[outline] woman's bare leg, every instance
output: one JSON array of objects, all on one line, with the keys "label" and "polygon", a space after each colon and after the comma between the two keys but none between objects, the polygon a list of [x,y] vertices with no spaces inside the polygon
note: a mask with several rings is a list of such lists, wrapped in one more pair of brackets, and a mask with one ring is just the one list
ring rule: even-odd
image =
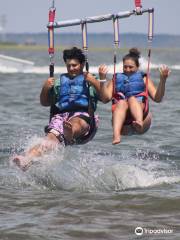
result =
[{"label": "woman's bare leg", "polygon": [[144,120],[143,123],[142,133],[141,131],[142,134],[149,130],[149,129],[151,125],[152,117],[152,115],[153,114],[149,113],[148,114]]},{"label": "woman's bare leg", "polygon": [[[142,134],[146,132],[150,128],[152,119],[152,115],[153,114],[149,113],[148,114],[144,120],[143,119],[143,124],[141,133],[138,134]],[[121,131],[122,135],[128,135],[129,133],[129,132],[133,131],[133,126],[131,125],[125,125],[124,127],[123,125],[122,132]]]},{"label": "woman's bare leg", "polygon": [[132,124],[133,124],[133,126],[138,133],[141,133],[143,130],[143,115],[144,103],[139,102],[136,97],[133,96],[128,99],[129,108],[131,113],[131,114],[134,119],[134,120]]},{"label": "woman's bare leg", "polygon": [[113,139],[112,144],[119,144],[121,140],[121,130],[123,126],[124,122],[125,121],[128,108],[128,105],[126,100],[120,100],[116,105],[116,107],[112,115],[113,132]]}]

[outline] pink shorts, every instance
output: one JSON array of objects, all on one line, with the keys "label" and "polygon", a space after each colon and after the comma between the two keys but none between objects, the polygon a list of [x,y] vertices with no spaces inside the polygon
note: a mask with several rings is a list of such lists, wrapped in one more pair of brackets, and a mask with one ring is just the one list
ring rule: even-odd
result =
[{"label": "pink shorts", "polygon": [[[87,112],[68,112],[64,113],[60,113],[53,116],[47,128],[47,132],[52,133],[61,141],[59,142],[65,141],[64,136],[63,126],[63,122],[68,121],[74,117],[79,117],[85,120],[89,125],[90,126],[90,121],[91,121],[90,116]],[[95,133],[98,127],[98,122],[99,120],[97,115],[95,115],[95,124],[94,129],[95,127]],[[90,127],[89,128],[86,134],[87,136],[90,131]],[[92,137],[90,134],[89,138],[89,140],[93,138]],[[86,139],[86,143],[88,140],[88,139]],[[95,135],[94,133],[93,137]],[[84,142],[80,143],[83,144],[83,143]],[[93,135],[93,130],[92,133]]]}]

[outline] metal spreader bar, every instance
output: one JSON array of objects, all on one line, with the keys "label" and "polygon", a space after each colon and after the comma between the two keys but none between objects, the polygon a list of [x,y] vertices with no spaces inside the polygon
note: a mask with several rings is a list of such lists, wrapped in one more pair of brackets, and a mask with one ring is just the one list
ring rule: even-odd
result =
[{"label": "metal spreader bar", "polygon": [[[137,14],[136,10],[132,10],[134,11],[130,11],[120,12],[116,14],[110,14],[95,16],[85,18],[81,19],[75,19],[63,21],[51,22],[49,22],[47,26],[48,28],[51,27],[55,28],[66,27],[70,26],[81,25],[83,23],[91,23],[107,21],[112,20],[114,18],[126,18],[131,16],[132,15],[137,15]],[[152,12],[152,9],[145,9],[141,11],[141,16],[143,13]]]}]

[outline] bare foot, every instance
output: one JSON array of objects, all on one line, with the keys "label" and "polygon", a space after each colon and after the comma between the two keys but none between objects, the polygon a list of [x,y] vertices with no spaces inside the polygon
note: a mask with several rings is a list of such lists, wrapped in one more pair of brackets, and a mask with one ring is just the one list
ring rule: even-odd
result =
[{"label": "bare foot", "polygon": [[120,136],[118,137],[113,137],[112,145],[113,144],[114,145],[119,144],[121,140]]},{"label": "bare foot", "polygon": [[32,162],[28,159],[23,156],[19,155],[15,155],[17,156],[14,156],[12,161],[22,170],[25,171],[31,166]]},{"label": "bare foot", "polygon": [[73,140],[73,136],[72,125],[70,122],[66,121],[63,123],[64,132],[64,136],[67,141],[70,142]]},{"label": "bare foot", "polygon": [[137,133],[142,133],[143,129],[143,123],[140,121],[133,121],[132,124],[133,128],[135,129]]}]

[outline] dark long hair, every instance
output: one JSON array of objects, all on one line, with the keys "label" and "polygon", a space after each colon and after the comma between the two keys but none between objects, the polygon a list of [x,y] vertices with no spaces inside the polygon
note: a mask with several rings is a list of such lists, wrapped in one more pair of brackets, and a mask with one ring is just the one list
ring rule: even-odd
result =
[{"label": "dark long hair", "polygon": [[123,57],[123,64],[125,60],[129,60],[130,59],[134,61],[137,67],[141,66],[140,65],[139,61],[140,55],[141,54],[139,50],[136,48],[131,48],[129,51],[129,53]]}]

